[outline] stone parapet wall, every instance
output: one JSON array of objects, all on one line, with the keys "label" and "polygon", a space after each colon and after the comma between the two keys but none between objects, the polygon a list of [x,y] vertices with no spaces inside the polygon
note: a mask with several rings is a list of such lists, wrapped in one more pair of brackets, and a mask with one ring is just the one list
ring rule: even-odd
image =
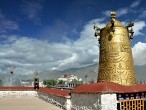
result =
[{"label": "stone parapet wall", "polygon": [[71,110],[71,104],[70,97],[64,97],[55,95],[42,92],[38,92],[38,97],[47,102],[55,105],[63,109],[67,110]]},{"label": "stone parapet wall", "polygon": [[72,105],[72,109],[75,110],[100,110],[101,100],[101,94],[95,94],[89,93],[91,94],[83,93],[79,93],[81,94],[76,93],[72,93],[72,100],[71,98]]},{"label": "stone parapet wall", "polygon": [[67,110],[71,110],[71,96],[68,94],[71,92],[64,90],[53,89],[47,88],[41,88],[38,90],[37,91],[35,90],[31,87],[0,87],[0,98],[9,97],[18,97],[16,98],[23,97],[28,97],[26,96],[36,97],[40,98],[47,102],[55,105],[63,109]]},{"label": "stone parapet wall", "polygon": [[117,110],[117,105],[116,94],[109,94],[93,93],[72,93],[72,100],[71,98],[72,106],[72,110]]},{"label": "stone parapet wall", "polygon": [[[0,92],[0,98],[5,97],[24,97],[28,96],[33,97],[37,97],[47,102],[57,106],[65,110],[117,110],[117,103],[116,94],[114,93],[111,94],[107,93],[106,94],[102,93],[78,93],[72,92],[71,96],[69,95],[63,95],[53,94],[48,92],[48,93],[42,91],[28,90],[24,91],[26,90],[21,91],[11,90],[8,91],[5,90],[1,91]],[[56,91],[58,91],[57,89]]]},{"label": "stone parapet wall", "polygon": [[31,96],[36,97],[37,96],[37,92],[35,91],[0,91],[0,97],[21,97],[25,96],[23,97],[27,96]]},{"label": "stone parapet wall", "polygon": [[[37,97],[47,102],[55,105],[63,109],[68,110],[117,110],[117,98],[116,93],[95,92],[86,92],[88,91],[83,92],[75,91],[71,91],[71,93],[67,90],[63,90],[47,88],[41,88],[38,90],[37,91],[32,88],[18,87],[11,87],[13,88],[7,87],[2,87],[0,90],[0,98],[3,97],[23,97],[28,96]],[[81,90],[85,90],[86,88],[85,89],[81,89]]]}]

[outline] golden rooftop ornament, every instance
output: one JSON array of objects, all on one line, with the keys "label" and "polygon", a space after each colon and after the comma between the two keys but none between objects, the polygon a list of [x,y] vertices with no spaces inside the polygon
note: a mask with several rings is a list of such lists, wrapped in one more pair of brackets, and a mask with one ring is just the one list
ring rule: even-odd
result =
[{"label": "golden rooftop ornament", "polygon": [[134,30],[133,32],[132,26],[134,26],[134,23],[132,22],[130,23],[126,26],[123,25],[120,21],[116,20],[116,14],[115,12],[111,12],[111,21],[107,23],[105,27],[101,29],[99,28],[94,24],[95,33],[95,37],[99,36],[98,41],[99,39],[100,48],[99,65],[97,82],[112,82],[124,85],[132,85],[136,84],[136,76],[134,68],[132,53],[130,41],[133,37]]}]

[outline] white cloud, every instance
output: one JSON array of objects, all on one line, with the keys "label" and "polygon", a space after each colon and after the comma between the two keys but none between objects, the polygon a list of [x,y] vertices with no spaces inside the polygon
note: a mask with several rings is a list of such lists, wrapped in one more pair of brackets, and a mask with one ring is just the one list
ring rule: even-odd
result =
[{"label": "white cloud", "polygon": [[133,48],[132,48],[134,60],[135,61],[135,65],[145,65],[146,63],[146,43],[138,42],[139,43],[135,44]]},{"label": "white cloud", "polygon": [[27,1],[25,0],[23,4],[22,5],[22,9],[21,9],[23,14],[27,16],[28,19],[33,21],[38,24],[40,24],[40,20],[39,15],[42,10],[43,6],[42,6],[41,2],[35,1],[36,2],[32,1]]},{"label": "white cloud", "polygon": [[133,26],[134,30],[135,34],[134,32],[135,37],[137,35],[145,35],[141,32],[140,32],[146,25],[145,21],[136,21],[138,22],[134,22],[134,28]]},{"label": "white cloud", "polygon": [[121,8],[117,10],[109,10],[102,12],[105,16],[109,17],[111,12],[112,11],[114,11],[118,14],[115,16],[119,17],[124,15],[128,13],[129,9],[128,11],[128,8]]},{"label": "white cloud", "polygon": [[2,36],[5,40],[2,41],[0,45],[0,58],[1,58],[0,62],[2,67],[6,66],[7,69],[12,63],[16,68],[14,73],[21,74],[29,74],[35,72],[33,71],[38,71],[45,72],[51,70],[58,69],[62,69],[60,70],[76,67],[82,67],[88,65],[94,64],[98,59],[98,50],[99,52],[98,45],[98,40],[94,38],[94,34],[93,23],[96,22],[99,27],[103,27],[102,23],[103,19],[96,19],[91,21],[86,25],[84,26],[83,31],[81,31],[79,40],[74,41],[70,41],[68,40],[64,43],[50,43],[46,41],[42,41],[37,39],[19,36],[6,36],[4,37]]},{"label": "white cloud", "polygon": [[140,16],[139,17],[145,18],[146,16],[146,10],[145,10],[143,11],[142,11]]},{"label": "white cloud", "polygon": [[18,30],[19,28],[18,23],[9,19],[4,16],[1,10],[0,11],[0,33],[5,33],[11,30]]},{"label": "white cloud", "polygon": [[[112,10],[107,10],[102,12],[105,16],[109,17]],[[113,11],[115,11],[114,9]]]},{"label": "white cloud", "polygon": [[65,59],[62,60],[57,63],[60,63],[58,67],[56,67],[60,69],[64,68],[77,67],[82,67],[87,65],[94,64],[98,57],[98,50],[99,52],[98,44],[98,40],[94,38],[94,34],[93,23],[96,23],[101,29],[104,25],[104,24],[100,22],[104,21],[104,18],[99,18],[101,19],[96,19],[92,20],[86,25],[84,26],[83,31],[80,32],[80,38],[74,42],[72,43],[68,43],[69,45],[69,49],[72,54],[70,54],[70,56]]},{"label": "white cloud", "polygon": [[129,12],[133,12],[132,9],[138,6],[139,6],[139,5],[141,1],[142,0],[136,0],[138,1],[134,1],[130,6],[129,8],[129,6],[120,8],[116,10],[105,10],[107,11],[102,12],[103,14],[109,17],[110,16],[110,12],[112,11],[116,11],[117,13],[117,17],[118,17],[128,14]]},{"label": "white cloud", "polygon": [[[96,19],[92,20],[85,25],[80,33],[80,38],[75,41],[71,41],[68,39],[65,43],[59,42],[61,43],[54,42],[56,43],[45,41],[39,40],[34,38],[30,38],[21,36],[9,36],[1,35],[0,38],[4,39],[5,40],[1,41],[0,48],[0,68],[4,67],[4,65],[7,69],[7,73],[10,70],[8,69],[11,64],[15,66],[15,73],[18,74],[31,74],[35,72],[35,71],[42,72],[46,72],[50,70],[58,69],[62,70],[70,68],[87,66],[95,63],[98,62],[99,50],[98,44],[98,40],[94,38],[94,34],[93,23],[96,23],[98,27],[102,28],[106,25],[105,24],[104,22],[103,24],[104,18],[99,18],[101,19]],[[139,35],[140,34],[140,30],[145,26],[145,22],[139,21],[140,22],[136,22],[135,34]]]},{"label": "white cloud", "polygon": [[58,61],[59,65],[58,67],[60,67],[58,68],[66,66],[70,65],[70,66],[75,64],[77,61],[78,59],[79,61],[77,53],[73,53],[72,56],[63,60]]},{"label": "white cloud", "polygon": [[129,10],[128,8],[122,8],[118,10],[117,11],[117,17],[119,17],[127,14]]},{"label": "white cloud", "polygon": [[141,1],[142,0],[137,0],[133,2],[130,6],[131,8],[135,8],[135,7],[139,6],[139,5]]},{"label": "white cloud", "polygon": [[[50,42],[63,42],[67,40],[68,40],[68,33],[72,34],[70,33],[72,33],[71,30],[73,30],[72,26],[71,26],[65,22],[61,20],[57,19],[59,20],[54,20],[56,21],[52,24],[54,25],[49,26],[45,26],[45,27],[41,29],[39,36],[41,36],[41,39],[46,39]],[[76,31],[75,29],[74,31]]]}]

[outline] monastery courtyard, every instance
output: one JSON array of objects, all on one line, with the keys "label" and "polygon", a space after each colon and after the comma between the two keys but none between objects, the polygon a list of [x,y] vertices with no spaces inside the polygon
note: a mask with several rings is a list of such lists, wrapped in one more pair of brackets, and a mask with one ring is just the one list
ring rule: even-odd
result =
[{"label": "monastery courtyard", "polygon": [[0,110],[63,110],[59,108],[40,99],[36,97],[18,97],[20,98],[12,97],[3,97],[2,99],[1,97],[0,104]]}]

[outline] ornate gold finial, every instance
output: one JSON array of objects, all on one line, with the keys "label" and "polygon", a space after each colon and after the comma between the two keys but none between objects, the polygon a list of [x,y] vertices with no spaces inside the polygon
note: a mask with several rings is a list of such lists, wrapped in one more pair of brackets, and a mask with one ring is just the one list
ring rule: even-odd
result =
[{"label": "ornate gold finial", "polygon": [[128,30],[129,34],[129,39],[133,39],[134,32],[132,27],[134,26],[134,22],[133,21],[131,22],[126,26]]},{"label": "ornate gold finial", "polygon": [[[136,84],[136,76],[133,61],[131,46],[129,38],[132,39],[133,33],[135,32],[131,28],[134,24],[133,22],[127,25],[128,26],[123,26],[121,22],[115,19],[116,18],[116,14],[115,12],[111,12],[111,21],[107,23],[106,27],[103,28],[98,31],[100,40],[99,64],[98,73],[98,77],[97,82],[113,82],[124,85],[132,85]],[[96,29],[96,26],[95,27]]]},{"label": "ornate gold finial", "polygon": [[115,24],[116,12],[112,11],[111,14],[111,24],[112,32],[116,31],[115,30],[114,28]]},{"label": "ornate gold finial", "polygon": [[100,34],[100,29],[94,22],[93,30],[94,28],[95,32],[94,36],[97,38],[98,36],[98,41],[100,41],[100,36],[99,38]]},{"label": "ornate gold finial", "polygon": [[117,17],[116,16],[116,12],[114,11],[112,11],[111,14],[111,19],[115,18],[114,19]]}]

